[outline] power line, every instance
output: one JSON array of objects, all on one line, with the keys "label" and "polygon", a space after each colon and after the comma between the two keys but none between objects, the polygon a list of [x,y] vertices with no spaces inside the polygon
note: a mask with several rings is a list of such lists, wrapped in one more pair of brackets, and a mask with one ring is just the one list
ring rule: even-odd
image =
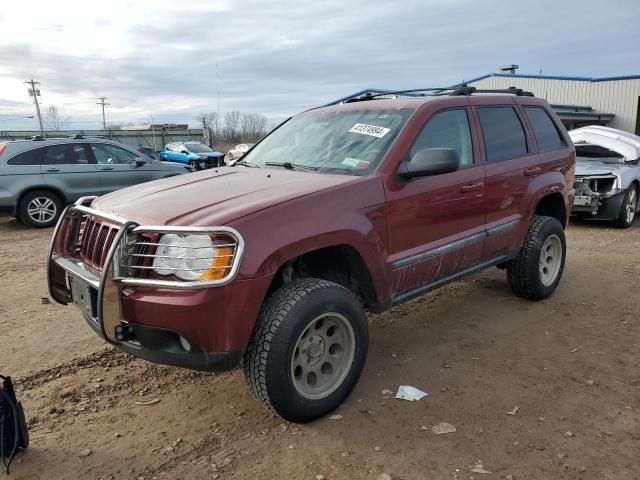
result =
[{"label": "power line", "polygon": [[105,130],[107,129],[105,115],[105,105],[110,105],[110,104],[106,102],[107,97],[99,97],[97,98],[101,101],[96,103],[97,104],[102,106],[102,119],[103,127]]},{"label": "power line", "polygon": [[40,90],[35,87],[41,83],[32,79],[24,82],[24,83],[30,85],[29,94],[33,96],[35,102],[37,114],[39,122],[41,132],[43,137],[47,137],[44,131],[42,118],[38,101],[38,96],[40,96]]}]

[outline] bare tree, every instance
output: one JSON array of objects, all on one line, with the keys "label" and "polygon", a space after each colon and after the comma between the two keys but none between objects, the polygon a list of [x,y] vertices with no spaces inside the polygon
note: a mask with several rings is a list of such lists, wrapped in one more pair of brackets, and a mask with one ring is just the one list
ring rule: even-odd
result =
[{"label": "bare tree", "polygon": [[62,117],[56,105],[51,105],[45,112],[43,118],[44,123],[48,130],[57,131],[61,131],[64,124],[70,121],[70,117]]},{"label": "bare tree", "polygon": [[203,133],[206,141],[211,148],[222,139],[221,131],[219,118],[216,112],[211,112],[209,113],[203,113],[198,116],[198,120],[203,129]]},{"label": "bare tree", "polygon": [[234,143],[239,141],[239,137],[240,131],[239,132],[241,113],[238,111],[232,111],[226,113],[224,117],[224,125],[223,132],[225,140],[229,141]]},{"label": "bare tree", "polygon": [[242,113],[240,122],[241,126],[240,128],[242,141],[249,142],[255,142],[264,136],[267,132],[268,119],[263,114],[257,113]]}]

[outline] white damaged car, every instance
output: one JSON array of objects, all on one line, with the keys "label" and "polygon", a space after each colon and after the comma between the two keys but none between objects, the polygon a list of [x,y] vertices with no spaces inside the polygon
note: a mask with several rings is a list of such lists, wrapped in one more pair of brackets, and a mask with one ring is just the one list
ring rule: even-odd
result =
[{"label": "white damaged car", "polygon": [[626,228],[631,226],[639,207],[638,198],[640,191],[640,137],[621,130],[600,126],[590,126],[576,129],[568,132],[575,146],[577,160],[574,186],[575,198],[572,210],[572,216],[588,219],[603,220],[612,220],[617,227]]}]

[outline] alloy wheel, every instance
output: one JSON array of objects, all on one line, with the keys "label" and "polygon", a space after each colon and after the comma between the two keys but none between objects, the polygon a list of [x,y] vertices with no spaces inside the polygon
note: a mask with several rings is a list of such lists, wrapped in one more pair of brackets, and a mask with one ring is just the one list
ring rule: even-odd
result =
[{"label": "alloy wheel", "polygon": [[627,223],[631,224],[633,221],[635,216],[637,205],[637,193],[636,189],[632,186],[629,191],[628,196],[626,207],[626,217]]},{"label": "alloy wheel", "polygon": [[308,399],[322,399],[334,392],[342,383],[351,369],[355,353],[355,336],[353,328],[347,318],[338,313],[333,312],[320,315],[311,321],[304,330],[296,342],[291,361],[291,378],[296,391],[302,396]]},{"label": "alloy wheel", "polygon": [[557,235],[553,234],[546,239],[541,249],[539,261],[539,268],[540,280],[544,286],[549,286],[553,284],[557,277],[562,263],[562,244],[560,239]]},{"label": "alloy wheel", "polygon": [[46,197],[36,197],[30,201],[27,207],[27,213],[34,222],[41,223],[45,223],[50,221],[57,215],[57,208],[54,201]]}]

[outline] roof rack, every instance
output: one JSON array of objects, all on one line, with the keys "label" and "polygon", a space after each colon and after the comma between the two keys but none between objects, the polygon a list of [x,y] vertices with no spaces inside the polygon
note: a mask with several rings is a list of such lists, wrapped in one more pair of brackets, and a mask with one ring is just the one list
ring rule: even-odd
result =
[{"label": "roof rack", "polygon": [[534,97],[533,93],[514,87],[510,87],[506,89],[481,89],[465,84],[462,84],[451,87],[433,87],[381,92],[375,93],[369,92],[346,99],[340,102],[331,103],[350,103],[373,100],[380,97],[407,94],[413,94],[410,96],[441,96],[445,95],[456,96],[469,96],[475,94],[506,94],[520,96],[527,96]]}]

